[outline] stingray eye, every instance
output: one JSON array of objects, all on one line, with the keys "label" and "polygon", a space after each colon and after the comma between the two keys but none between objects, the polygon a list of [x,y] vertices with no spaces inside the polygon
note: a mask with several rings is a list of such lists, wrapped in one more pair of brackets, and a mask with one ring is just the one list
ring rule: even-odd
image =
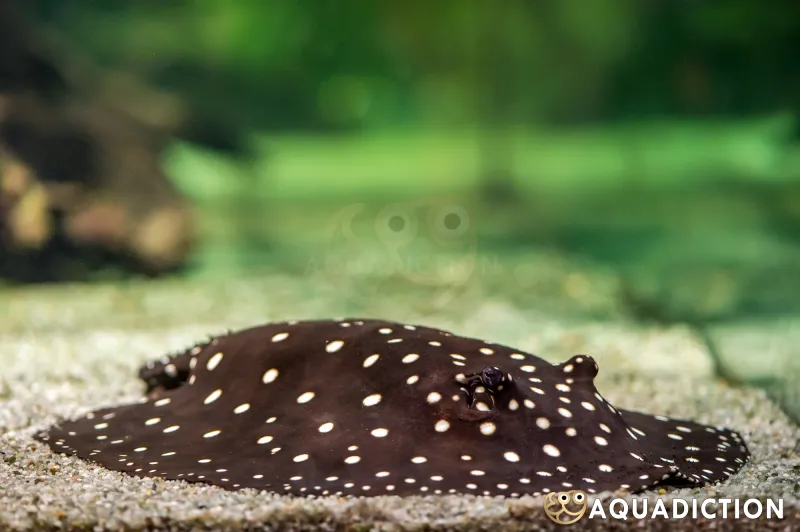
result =
[{"label": "stingray eye", "polygon": [[570,498],[568,493],[560,493],[558,496],[558,500],[561,504],[565,504],[569,503]]},{"label": "stingray eye", "polygon": [[481,372],[481,380],[486,387],[491,388],[495,388],[503,382],[505,376],[504,372],[497,368],[492,366],[488,366]]},{"label": "stingray eye", "polygon": [[574,494],[573,495],[573,501],[578,504],[582,504],[585,500],[585,494],[582,492],[578,492]]}]

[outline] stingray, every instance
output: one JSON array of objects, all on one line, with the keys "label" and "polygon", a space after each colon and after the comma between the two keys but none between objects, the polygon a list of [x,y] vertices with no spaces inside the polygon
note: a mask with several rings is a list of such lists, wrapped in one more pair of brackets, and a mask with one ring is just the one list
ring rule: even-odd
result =
[{"label": "stingray", "polygon": [[145,396],[135,403],[95,410],[78,419],[64,421],[35,436],[57,452],[69,453],[111,469],[137,476],[202,482],[230,489],[252,488],[296,495],[357,495],[466,493],[515,496],[573,490],[595,493],[620,489],[635,492],[668,483],[696,486],[723,481],[743,467],[750,453],[740,435],[728,429],[615,408],[593,386],[599,367],[589,355],[577,355],[557,365],[520,350],[427,327],[367,319],[341,319],[272,323],[218,336],[180,353],[146,365],[138,373],[148,388]]}]

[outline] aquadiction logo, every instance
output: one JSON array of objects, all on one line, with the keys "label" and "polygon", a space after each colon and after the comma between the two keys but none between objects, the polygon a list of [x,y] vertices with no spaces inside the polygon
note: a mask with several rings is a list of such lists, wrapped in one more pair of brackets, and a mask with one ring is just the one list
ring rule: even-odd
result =
[{"label": "aquadiction logo", "polygon": [[544,504],[545,513],[553,522],[563,525],[575,524],[583,518],[592,519],[635,520],[648,519],[663,519],[704,518],[709,520],[722,519],[784,519],[783,499],[775,500],[714,498],[685,500],[681,499],[658,499],[636,498],[630,499],[616,498],[608,500],[596,499],[590,503],[586,494],[578,489],[565,492],[550,493],[545,497]]},{"label": "aquadiction logo", "polygon": [[585,493],[579,490],[572,490],[572,491],[556,493],[552,492],[545,497],[544,509],[548,517],[556,523],[566,525],[575,523],[581,519],[585,514],[587,507],[587,497]]}]

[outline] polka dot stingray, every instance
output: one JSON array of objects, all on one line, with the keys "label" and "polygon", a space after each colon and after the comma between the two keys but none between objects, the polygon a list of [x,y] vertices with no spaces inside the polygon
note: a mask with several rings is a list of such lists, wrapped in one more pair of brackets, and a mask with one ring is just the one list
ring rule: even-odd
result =
[{"label": "polka dot stingray", "polygon": [[590,493],[621,489],[638,491],[666,483],[701,485],[724,480],[741,468],[750,454],[739,434],[722,428],[617,409],[599,394],[592,382],[599,369],[593,358],[580,354],[557,366],[515,349],[430,328],[373,320],[339,320],[278,322],[216,337],[183,353],[143,367],[139,375],[148,385],[147,395],[137,403],[98,410],[76,420],[63,422],[36,436],[58,452],[71,453],[111,469],[135,475],[209,483],[229,489],[252,488],[301,495],[352,495],[469,493],[516,496],[579,488]]}]

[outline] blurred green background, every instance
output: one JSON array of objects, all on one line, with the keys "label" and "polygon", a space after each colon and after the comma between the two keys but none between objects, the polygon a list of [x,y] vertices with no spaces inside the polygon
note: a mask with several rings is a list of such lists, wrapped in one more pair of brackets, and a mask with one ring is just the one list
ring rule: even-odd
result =
[{"label": "blurred green background", "polygon": [[216,150],[178,139],[171,143],[162,165],[195,207],[202,240],[184,276],[212,279],[277,269],[306,275],[307,284],[324,283],[357,303],[386,296],[376,287],[386,280],[401,291],[421,289],[435,299],[431,313],[462,303],[449,289],[478,287],[482,298],[501,297],[523,306],[566,300],[593,318],[620,314],[639,321],[684,322],[698,328],[716,353],[730,328],[751,330],[755,343],[743,341],[724,348],[751,359],[763,349],[781,352],[761,374],[758,363],[742,366],[734,353],[719,373],[733,380],[772,382],[796,354],[793,339],[777,349],[775,339],[797,338],[800,285],[800,137],[796,119],[800,106],[800,4],[790,1],[585,0],[531,1],[205,0],[38,1],[29,7],[39,21],[54,28],[93,61],[178,96],[194,113],[198,137],[222,132],[234,149]]}]

